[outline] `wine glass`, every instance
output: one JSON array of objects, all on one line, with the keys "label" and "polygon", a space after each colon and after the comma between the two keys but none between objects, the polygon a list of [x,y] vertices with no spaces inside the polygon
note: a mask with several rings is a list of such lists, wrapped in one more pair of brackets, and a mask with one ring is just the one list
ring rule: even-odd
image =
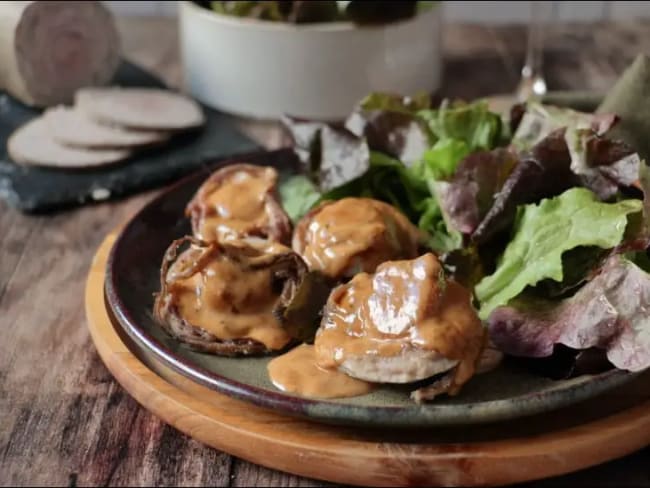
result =
[{"label": "wine glass", "polygon": [[516,92],[516,96],[519,102],[524,102],[532,98],[538,98],[547,93],[547,85],[543,73],[544,30],[549,28],[550,21],[554,2],[546,1],[532,1],[528,31],[525,63],[522,69],[520,82]]}]

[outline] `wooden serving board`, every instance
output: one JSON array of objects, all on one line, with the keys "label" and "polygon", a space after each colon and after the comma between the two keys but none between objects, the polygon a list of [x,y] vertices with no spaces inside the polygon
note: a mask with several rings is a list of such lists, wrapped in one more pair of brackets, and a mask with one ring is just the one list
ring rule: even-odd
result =
[{"label": "wooden serving board", "polygon": [[622,388],[585,403],[533,418],[492,425],[411,431],[377,430],[325,425],[285,416],[228,397],[194,383],[167,368],[135,347],[113,323],[105,306],[103,290],[106,259],[116,235],[111,233],[105,240],[94,258],[87,282],[85,300],[88,327],[101,358],[120,384],[143,406],[174,427],[207,445],[258,464],[303,476],[347,484],[382,486],[470,486],[507,484],[559,475],[584,468],[626,455],[650,444],[650,376],[646,374]]}]

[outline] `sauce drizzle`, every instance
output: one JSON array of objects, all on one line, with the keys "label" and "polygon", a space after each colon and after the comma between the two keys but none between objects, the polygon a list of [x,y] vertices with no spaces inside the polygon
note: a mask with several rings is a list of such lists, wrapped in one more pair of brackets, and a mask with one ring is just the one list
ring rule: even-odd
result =
[{"label": "sauce drizzle", "polygon": [[[292,339],[273,314],[273,309],[279,297],[279,293],[272,290],[272,270],[268,269],[251,270],[242,268],[241,265],[230,260],[224,254],[213,258],[204,268],[187,278],[176,280],[169,284],[169,291],[180,316],[193,325],[201,328],[224,340],[250,338],[262,343],[269,349],[274,350],[282,349]],[[180,259],[176,264],[182,266]],[[170,271],[173,276],[173,266]]]},{"label": "sauce drizzle", "polygon": [[400,212],[389,204],[369,198],[346,198],[333,202],[328,202],[317,209],[313,214],[306,216],[298,226],[294,235],[293,249],[300,254],[311,269],[319,271],[331,278],[351,277],[358,272],[373,272],[378,265],[388,260],[413,258],[417,256],[420,234],[418,229]]},{"label": "sauce drizzle", "polygon": [[266,201],[267,195],[275,185],[277,178],[275,170],[269,168],[254,174],[244,170],[238,171],[231,174],[216,187],[210,191],[204,190],[203,198],[195,203],[196,210],[200,216],[195,234],[199,238],[206,241],[223,241],[257,234],[270,226],[270,217],[266,207]]},{"label": "sauce drizzle", "polygon": [[314,346],[303,344],[270,361],[267,368],[272,383],[280,390],[306,397],[319,398],[340,398],[364,395],[372,391],[374,385],[364,381],[356,379],[334,369],[325,369],[316,364]]}]

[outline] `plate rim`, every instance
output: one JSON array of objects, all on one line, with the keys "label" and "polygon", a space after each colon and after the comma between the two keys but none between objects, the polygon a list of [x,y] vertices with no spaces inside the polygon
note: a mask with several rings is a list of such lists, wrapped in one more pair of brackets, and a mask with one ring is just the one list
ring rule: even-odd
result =
[{"label": "plate rim", "polygon": [[[190,380],[226,395],[283,413],[331,424],[376,427],[427,427],[483,424],[530,416],[565,407],[597,396],[606,391],[622,385],[641,373],[614,369],[596,375],[583,375],[566,380],[541,392],[531,392],[504,399],[457,405],[415,404],[406,406],[358,405],[304,397],[267,389],[238,381],[204,368],[185,356],[176,353],[160,342],[134,319],[118,293],[117,278],[114,270],[121,255],[119,251],[133,226],[138,225],[141,217],[163,201],[171,194],[203,176],[207,177],[216,166],[223,166],[255,155],[264,159],[286,153],[291,149],[284,148],[273,151],[261,151],[218,160],[208,171],[204,168],[185,177],[161,191],[136,212],[121,229],[111,248],[107,261],[104,291],[107,304],[123,331],[156,356],[165,364]],[[471,411],[481,407],[490,411],[472,416]],[[238,361],[246,358],[231,358]]]}]

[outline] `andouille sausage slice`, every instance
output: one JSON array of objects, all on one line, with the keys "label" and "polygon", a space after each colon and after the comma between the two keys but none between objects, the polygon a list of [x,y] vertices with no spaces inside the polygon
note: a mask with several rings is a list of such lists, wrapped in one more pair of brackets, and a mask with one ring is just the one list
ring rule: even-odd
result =
[{"label": "andouille sausage slice", "polygon": [[116,163],[126,159],[132,154],[128,149],[93,149],[70,147],[57,142],[54,138],[48,124],[43,117],[37,117],[14,131],[7,142],[7,147],[9,155],[16,163],[41,166],[54,167],[64,169],[80,169],[101,166]]},{"label": "andouille sausage slice", "polygon": [[286,244],[290,242],[292,229],[290,220],[279,202],[276,188],[278,177],[277,171],[273,168],[240,163],[230,165],[216,171],[203,183],[187,206],[186,213],[191,219],[193,233],[195,237],[207,241],[239,239],[243,237],[258,237]]},{"label": "andouille sausage slice", "polygon": [[169,137],[169,133],[158,131],[149,131],[126,129],[120,127],[103,124],[97,122],[78,109],[62,106],[46,110],[43,116],[48,125],[53,138],[59,143],[70,146],[89,148],[124,148],[148,146],[166,141]]},{"label": "andouille sausage slice", "polygon": [[84,88],[78,91],[75,96],[75,106],[92,118],[103,123],[112,124],[134,129],[170,131],[186,130],[198,127],[204,124],[205,118],[201,107],[193,100],[179,93],[163,89],[149,88],[131,88],[108,87],[104,88]]}]

